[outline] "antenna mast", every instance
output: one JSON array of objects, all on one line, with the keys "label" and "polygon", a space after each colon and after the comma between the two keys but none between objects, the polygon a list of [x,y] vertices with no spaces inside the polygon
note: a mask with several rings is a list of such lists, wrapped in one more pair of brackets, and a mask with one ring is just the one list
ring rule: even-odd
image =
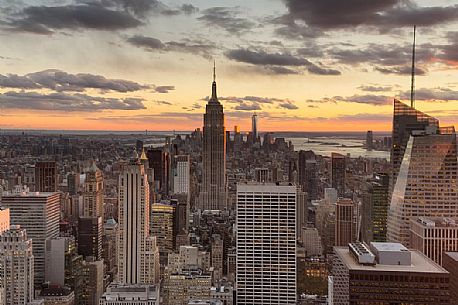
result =
[{"label": "antenna mast", "polygon": [[416,25],[414,25],[413,39],[413,43],[412,62],[412,66],[411,77],[412,75],[411,84],[411,107],[414,108],[415,108],[415,59],[416,39]]}]

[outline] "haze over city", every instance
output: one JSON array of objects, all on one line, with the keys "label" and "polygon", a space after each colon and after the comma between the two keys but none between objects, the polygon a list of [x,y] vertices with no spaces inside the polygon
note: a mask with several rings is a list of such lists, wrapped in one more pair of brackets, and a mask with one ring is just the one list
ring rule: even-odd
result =
[{"label": "haze over city", "polygon": [[457,77],[458,6],[456,1],[438,0],[405,1],[389,0],[363,1],[304,1],[296,0],[218,1],[94,0],[14,1],[0,0],[0,129],[135,130],[192,130],[202,126],[202,115],[212,79],[212,65],[216,61],[219,99],[225,108],[227,128],[237,124],[244,130],[249,130],[251,114],[257,112],[261,131],[390,131],[394,97],[407,102],[410,98],[410,78],[413,24],[417,24],[416,108],[440,119],[443,124],[456,125]]}]

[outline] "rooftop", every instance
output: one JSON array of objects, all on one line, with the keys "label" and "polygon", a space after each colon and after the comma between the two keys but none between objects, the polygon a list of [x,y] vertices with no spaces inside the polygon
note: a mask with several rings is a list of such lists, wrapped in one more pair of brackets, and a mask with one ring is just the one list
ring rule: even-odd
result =
[{"label": "rooftop", "polygon": [[[349,270],[368,271],[408,272],[427,273],[434,273],[441,274],[448,273],[444,268],[429,259],[420,252],[416,250],[411,250],[411,265],[384,265],[380,264],[370,265],[364,265],[360,264],[354,259],[349,250],[348,247],[335,247],[334,250],[336,254],[340,257]],[[390,245],[386,247],[390,250]],[[395,250],[395,247],[391,248]]]},{"label": "rooftop", "polygon": [[399,243],[379,242],[371,242],[371,246],[373,247],[379,251],[388,252],[388,251],[395,252],[409,251],[406,247]]}]

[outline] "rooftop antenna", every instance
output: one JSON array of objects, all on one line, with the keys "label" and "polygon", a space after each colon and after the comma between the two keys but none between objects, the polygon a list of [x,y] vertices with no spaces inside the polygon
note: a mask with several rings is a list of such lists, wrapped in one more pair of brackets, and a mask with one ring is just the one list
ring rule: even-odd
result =
[{"label": "rooftop antenna", "polygon": [[214,59],[214,63],[213,76],[213,81],[216,82],[216,62]]},{"label": "rooftop antenna", "polygon": [[413,43],[412,62],[412,72],[411,70],[412,75],[411,84],[411,107],[414,108],[415,108],[415,56],[416,38],[416,25],[414,25],[413,38]]}]

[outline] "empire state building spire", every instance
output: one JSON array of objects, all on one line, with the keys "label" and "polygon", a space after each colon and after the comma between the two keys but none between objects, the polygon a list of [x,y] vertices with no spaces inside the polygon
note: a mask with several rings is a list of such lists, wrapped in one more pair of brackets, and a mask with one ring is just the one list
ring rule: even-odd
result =
[{"label": "empire state building spire", "polygon": [[202,153],[203,161],[202,182],[200,196],[200,208],[203,210],[223,210],[227,208],[226,166],[226,135],[223,105],[218,101],[216,89],[216,69],[214,65],[213,74],[212,95],[208,102],[204,116],[203,137],[203,148]]},{"label": "empire state building spire", "polygon": [[216,64],[214,61],[213,74],[212,92],[212,95],[209,101],[209,103],[219,103],[217,96],[216,76]]}]

